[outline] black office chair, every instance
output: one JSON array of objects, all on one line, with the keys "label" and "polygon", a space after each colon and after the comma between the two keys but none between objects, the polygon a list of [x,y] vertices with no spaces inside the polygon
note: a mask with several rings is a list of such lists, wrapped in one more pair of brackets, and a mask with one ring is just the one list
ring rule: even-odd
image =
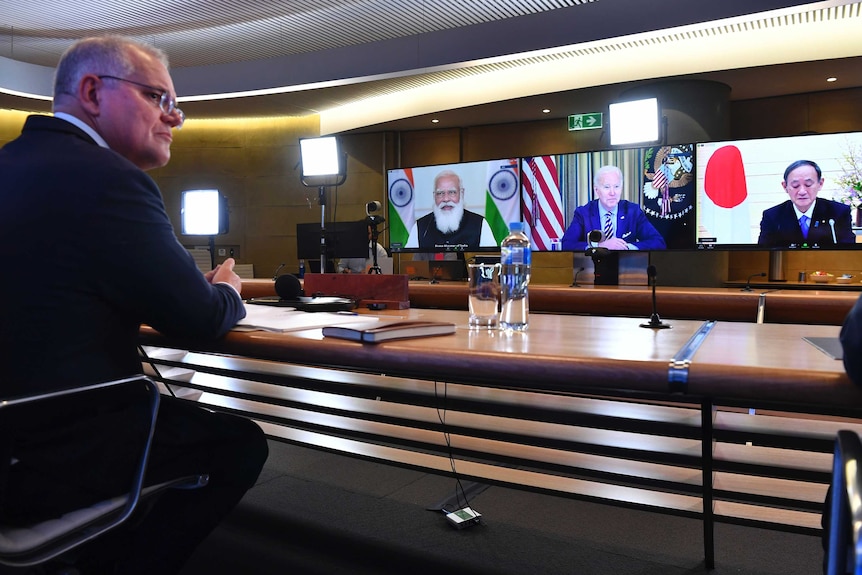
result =
[{"label": "black office chair", "polygon": [[[59,557],[113,529],[129,519],[142,502],[169,488],[197,488],[208,484],[208,475],[187,476],[156,485],[144,486],[144,478],[157,416],[160,396],[157,385],[145,375],[83,387],[0,401],[0,491],[5,499],[0,499],[0,565],[23,567],[39,565]],[[119,453],[104,453],[105,460],[124,482],[128,477],[128,492],[80,508],[61,511],[30,524],[10,521],[4,513],[3,502],[15,497],[13,482],[8,481],[10,474],[23,472],[27,464],[27,450],[19,445],[38,441],[40,432],[51,429],[60,423],[70,430],[80,427],[80,419],[86,418],[86,425],[97,425],[111,416],[123,418],[134,431],[135,445],[121,444],[126,457]],[[65,489],[64,480],[72,474],[60,474],[48,480],[57,484],[57,489]],[[71,441],[75,433],[69,433]]]},{"label": "black office chair", "polygon": [[862,470],[858,467],[862,461],[862,443],[855,432],[844,430],[838,432],[835,444],[832,475],[827,558],[827,575],[842,575],[846,573],[862,574],[862,541],[860,541],[860,529],[862,529]]}]

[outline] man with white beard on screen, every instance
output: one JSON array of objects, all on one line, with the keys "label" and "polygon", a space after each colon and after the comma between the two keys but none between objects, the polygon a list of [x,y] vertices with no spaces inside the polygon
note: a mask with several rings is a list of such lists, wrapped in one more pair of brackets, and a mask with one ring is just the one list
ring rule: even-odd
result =
[{"label": "man with white beard on screen", "polygon": [[432,212],[418,219],[410,232],[405,248],[419,248],[428,252],[477,250],[480,246],[496,246],[497,244],[490,227],[483,216],[465,209],[464,204],[465,191],[459,175],[450,170],[444,170],[434,178],[433,196],[434,202]]}]

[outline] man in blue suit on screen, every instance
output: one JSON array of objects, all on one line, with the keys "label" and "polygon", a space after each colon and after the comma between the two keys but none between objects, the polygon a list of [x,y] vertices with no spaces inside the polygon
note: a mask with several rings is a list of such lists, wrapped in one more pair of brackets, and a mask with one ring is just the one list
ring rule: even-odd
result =
[{"label": "man in blue suit on screen", "polygon": [[790,199],[764,211],[760,226],[759,245],[769,247],[820,247],[838,244],[855,244],[856,238],[852,228],[849,206],[835,201],[816,197],[824,182],[820,168],[815,162],[808,160],[799,160],[792,163],[785,171],[782,185]]},{"label": "man in blue suit on screen", "polygon": [[[594,178],[594,191],[597,198],[576,209],[571,222],[562,239],[562,250],[582,251],[590,247],[601,247],[611,250],[657,250],[666,248],[665,240],[649,221],[638,204],[620,199],[622,192],[622,172],[618,167],[609,165],[597,169]],[[588,244],[587,235],[594,230],[602,231],[602,240],[596,245]]]}]

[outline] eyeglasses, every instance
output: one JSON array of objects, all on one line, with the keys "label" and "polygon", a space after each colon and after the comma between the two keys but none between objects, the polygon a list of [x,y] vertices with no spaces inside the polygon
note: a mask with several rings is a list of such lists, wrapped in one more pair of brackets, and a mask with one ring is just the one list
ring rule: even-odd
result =
[{"label": "eyeglasses", "polygon": [[180,121],[177,127],[181,128],[185,120],[185,115],[180,108],[177,107],[177,103],[175,98],[171,97],[167,91],[142,83],[127,79],[110,75],[101,75],[97,78],[104,79],[111,79],[129,83],[146,89],[150,92],[147,94],[160,109],[164,114],[169,115],[176,113]]},{"label": "eyeglasses", "polygon": [[434,191],[434,195],[436,199],[448,198],[457,199],[464,188],[459,189],[437,190]]}]

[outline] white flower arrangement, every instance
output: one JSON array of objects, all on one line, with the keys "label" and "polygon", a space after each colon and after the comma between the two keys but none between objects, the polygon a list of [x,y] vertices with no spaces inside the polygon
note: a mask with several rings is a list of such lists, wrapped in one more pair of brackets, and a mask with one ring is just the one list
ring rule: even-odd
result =
[{"label": "white flower arrangement", "polygon": [[856,147],[851,145],[847,153],[844,154],[842,163],[843,175],[835,180],[840,189],[836,194],[835,200],[850,206],[855,209],[862,207],[862,157]]}]

